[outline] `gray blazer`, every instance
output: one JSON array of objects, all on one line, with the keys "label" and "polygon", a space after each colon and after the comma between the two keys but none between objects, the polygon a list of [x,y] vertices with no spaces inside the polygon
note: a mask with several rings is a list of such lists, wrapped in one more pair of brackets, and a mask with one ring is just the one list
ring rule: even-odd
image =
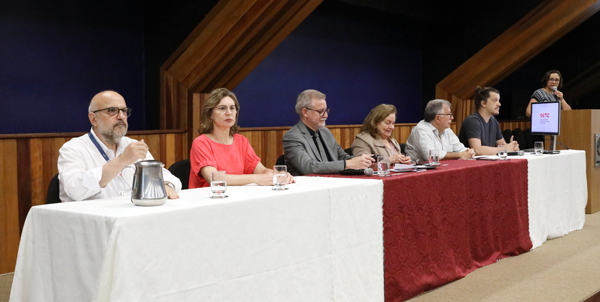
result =
[{"label": "gray blazer", "polygon": [[345,152],[337,142],[330,130],[325,127],[321,128],[319,132],[325,142],[325,146],[332,157],[333,161],[329,162],[326,158],[322,160],[314,141],[306,126],[301,120],[283,136],[283,145],[286,165],[289,173],[295,176],[310,174],[318,174],[337,173],[345,169],[345,160],[353,157]]}]

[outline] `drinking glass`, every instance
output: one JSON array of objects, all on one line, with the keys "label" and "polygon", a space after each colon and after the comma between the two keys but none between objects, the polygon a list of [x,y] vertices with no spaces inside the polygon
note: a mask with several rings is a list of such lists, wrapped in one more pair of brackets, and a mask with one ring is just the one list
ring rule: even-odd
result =
[{"label": "drinking glass", "polygon": [[211,190],[213,194],[210,198],[224,198],[229,197],[223,193],[226,193],[227,187],[226,172],[224,171],[213,171],[211,174]]},{"label": "drinking glass", "polygon": [[507,145],[499,145],[498,148],[498,154],[497,154],[500,160],[506,160],[507,158]]},{"label": "drinking glass", "polygon": [[544,145],[543,141],[537,141],[534,143],[534,147],[535,155],[538,156],[543,154],[544,147],[543,143]]},{"label": "drinking glass", "polygon": [[378,166],[380,161],[383,160],[384,157],[379,155],[373,155],[374,161],[371,167],[373,169],[374,173],[374,175],[377,175],[378,173]]},{"label": "drinking glass", "polygon": [[429,150],[429,164],[432,165],[439,165],[439,150]]},{"label": "drinking glass", "polygon": [[389,167],[390,169],[389,163],[389,159],[384,159],[383,156],[378,156],[377,161],[378,159],[378,164],[377,162],[378,168],[378,176],[385,177],[389,176]]},{"label": "drinking glass", "polygon": [[274,186],[273,190],[287,190],[286,186],[287,180],[287,166],[285,165],[275,165],[273,168],[273,182]]}]

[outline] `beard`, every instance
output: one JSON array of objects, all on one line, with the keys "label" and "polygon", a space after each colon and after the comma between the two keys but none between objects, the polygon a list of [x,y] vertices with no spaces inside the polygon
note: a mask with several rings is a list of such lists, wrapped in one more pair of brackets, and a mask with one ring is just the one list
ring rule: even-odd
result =
[{"label": "beard", "polygon": [[[128,124],[124,121],[120,120],[112,126],[112,129],[108,130],[104,130],[100,129],[100,134],[106,141],[111,143],[112,144],[117,145],[120,141],[123,136],[127,133],[128,128]],[[117,128],[119,126],[124,126],[124,128],[121,127]]]}]

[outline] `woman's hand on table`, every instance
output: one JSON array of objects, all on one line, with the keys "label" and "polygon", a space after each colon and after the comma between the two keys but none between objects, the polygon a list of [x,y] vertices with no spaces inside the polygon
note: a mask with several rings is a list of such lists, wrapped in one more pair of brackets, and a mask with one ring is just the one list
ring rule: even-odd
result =
[{"label": "woman's hand on table", "polygon": [[390,164],[400,163],[401,164],[411,164],[411,158],[402,154],[396,154],[390,157]]}]

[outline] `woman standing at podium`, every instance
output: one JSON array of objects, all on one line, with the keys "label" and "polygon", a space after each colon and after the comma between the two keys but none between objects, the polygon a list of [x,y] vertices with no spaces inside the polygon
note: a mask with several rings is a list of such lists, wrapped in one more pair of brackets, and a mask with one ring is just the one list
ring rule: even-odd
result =
[{"label": "woman standing at podium", "polygon": [[563,81],[561,73],[557,70],[550,70],[545,74],[541,80],[542,88],[536,90],[532,95],[529,103],[526,110],[526,116],[531,118],[531,104],[535,102],[553,102],[560,101],[562,110],[571,110],[570,106],[563,97],[563,93],[557,89],[562,89]]}]

